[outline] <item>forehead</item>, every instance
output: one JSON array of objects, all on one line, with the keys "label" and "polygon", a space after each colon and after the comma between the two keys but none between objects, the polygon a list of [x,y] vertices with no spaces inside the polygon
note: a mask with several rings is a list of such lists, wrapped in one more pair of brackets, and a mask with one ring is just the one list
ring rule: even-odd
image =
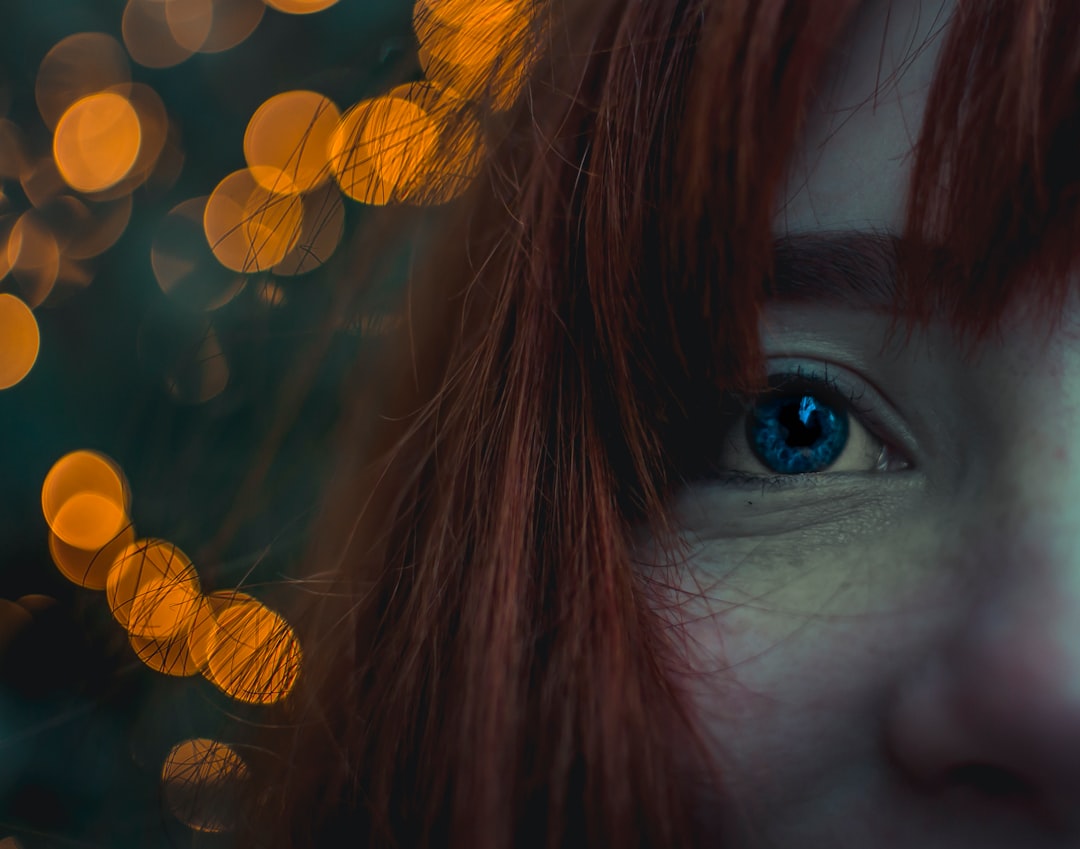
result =
[{"label": "forehead", "polygon": [[955,0],[870,0],[862,6],[832,60],[822,84],[820,100],[811,108],[804,135],[796,150],[776,218],[776,231],[781,235],[817,230],[866,229],[900,232],[907,184],[911,169],[911,149],[921,127],[926,97]]}]

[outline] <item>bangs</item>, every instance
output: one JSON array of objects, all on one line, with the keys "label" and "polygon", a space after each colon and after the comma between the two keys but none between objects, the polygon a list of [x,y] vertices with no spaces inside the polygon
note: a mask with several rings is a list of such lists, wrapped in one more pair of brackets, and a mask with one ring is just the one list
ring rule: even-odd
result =
[{"label": "bangs", "polygon": [[1080,152],[1080,9],[1071,0],[1031,0],[960,3],[949,28],[928,98],[924,123],[916,149],[900,264],[898,318],[910,331],[942,315],[968,347],[999,333],[1001,321],[1012,306],[1031,310],[1037,320],[1056,328],[1074,283],[1073,274],[1079,249]]},{"label": "bangs", "polygon": [[620,496],[622,513],[630,523],[664,517],[644,506],[661,502],[656,489],[670,489],[693,476],[704,446],[713,444],[725,393],[761,391],[767,379],[757,328],[767,280],[774,266],[773,199],[783,185],[814,87],[859,2],[855,0],[720,2],[713,0],[658,0],[616,8],[580,84],[565,82],[560,91],[575,91],[576,121],[560,116],[545,174],[560,174],[560,193],[551,182],[538,196],[550,201],[530,214],[530,231],[545,248],[542,266],[556,276],[554,293],[586,379],[580,391],[605,438],[598,446],[616,479],[630,482]]},{"label": "bangs", "polygon": [[[716,426],[716,411],[726,393],[760,393],[768,382],[758,325],[779,258],[775,229],[776,202],[823,77],[861,5],[860,0],[728,0],[656,0],[650,3],[590,5],[589,26],[557,28],[517,118],[536,137],[536,146],[501,160],[521,162],[494,207],[520,210],[521,239],[506,280],[531,280],[576,346],[564,355],[578,363],[599,428],[622,437],[605,441],[612,467],[636,482],[680,479]],[[1080,12],[1069,0],[960,0],[948,23],[914,155],[903,233],[894,234],[896,291],[890,335],[943,318],[965,345],[974,346],[999,330],[1000,321],[1018,300],[1050,324],[1059,322],[1075,264],[1080,140],[1077,97],[1080,72]],[[649,458],[665,453],[662,469]]]},{"label": "bangs", "polygon": [[[760,314],[783,254],[773,232],[777,197],[828,61],[841,45],[860,2],[765,0],[752,4],[734,2],[678,4],[669,27],[668,51],[683,58],[666,91],[640,84],[652,47],[643,12],[627,11],[613,48],[601,99],[589,191],[583,211],[593,243],[619,247],[591,265],[589,280],[607,281],[609,299],[642,306],[636,319],[656,328],[652,341],[640,337],[626,357],[649,363],[672,386],[681,384],[680,401],[687,413],[699,398],[699,418],[719,391],[760,392],[767,374],[758,331]],[[1080,8],[1068,0],[959,0],[948,21],[913,158],[902,234],[887,234],[896,281],[891,335],[944,320],[969,356],[974,347],[1000,332],[1003,318],[1019,307],[1050,327],[1058,326],[1071,291],[1080,238]],[[663,113],[663,121],[643,125],[642,118]],[[635,84],[635,109],[626,109]]]}]

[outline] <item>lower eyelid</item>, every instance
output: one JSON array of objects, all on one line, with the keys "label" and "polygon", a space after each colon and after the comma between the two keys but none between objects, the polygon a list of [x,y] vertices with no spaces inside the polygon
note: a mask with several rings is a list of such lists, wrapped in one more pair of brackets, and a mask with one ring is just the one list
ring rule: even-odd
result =
[{"label": "lower eyelid", "polygon": [[804,473],[788,475],[761,475],[736,471],[724,471],[713,478],[714,482],[724,486],[730,486],[738,489],[769,491],[786,489],[792,487],[811,487],[816,486],[822,477],[821,473]]}]

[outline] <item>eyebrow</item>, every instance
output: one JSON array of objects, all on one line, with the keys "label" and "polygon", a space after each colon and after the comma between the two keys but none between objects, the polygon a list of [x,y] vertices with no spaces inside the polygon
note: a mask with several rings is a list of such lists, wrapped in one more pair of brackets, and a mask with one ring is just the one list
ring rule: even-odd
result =
[{"label": "eyebrow", "polygon": [[848,230],[812,232],[785,235],[774,240],[774,275],[765,285],[766,302],[799,303],[810,302],[821,305],[879,311],[894,311],[897,299],[898,258],[902,244],[901,238],[891,232]]}]

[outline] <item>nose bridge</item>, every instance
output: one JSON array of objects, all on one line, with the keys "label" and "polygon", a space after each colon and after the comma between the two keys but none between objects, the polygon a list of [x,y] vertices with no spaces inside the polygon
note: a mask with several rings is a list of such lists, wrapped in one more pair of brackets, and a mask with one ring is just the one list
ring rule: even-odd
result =
[{"label": "nose bridge", "polygon": [[[1002,461],[991,469],[981,493],[975,495],[960,544],[971,595],[970,619],[962,634],[962,675],[1002,677],[1029,694],[1032,709],[1073,712],[1080,743],[1080,449],[1073,434],[1080,433],[1079,372],[1068,373],[1060,364],[1042,364],[1058,375],[1041,374],[1041,389],[1013,395],[1012,408],[1018,415],[1013,440],[1001,453]],[[991,695],[1002,698],[1000,690]]]},{"label": "nose bridge", "polygon": [[991,524],[968,530],[974,535],[966,556],[971,559],[967,587],[970,599],[964,615],[931,663],[940,673],[920,679],[911,692],[925,702],[908,717],[913,734],[922,738],[910,748],[924,753],[923,767],[944,781],[968,764],[991,767],[997,773],[1019,776],[1017,780],[1057,806],[1072,809],[1080,790],[1080,520],[1074,507],[1043,511],[1034,503],[988,512]]},{"label": "nose bridge", "polygon": [[945,785],[974,765],[994,775],[1007,775],[1061,812],[1072,812],[1080,792],[1080,449],[1074,447],[1072,435],[1080,430],[1080,356],[1047,347],[1042,357],[1015,360],[1012,368],[997,367],[993,373],[1002,378],[986,422],[993,434],[974,439],[985,462],[952,507],[942,512],[954,522],[945,532],[953,547],[950,568],[961,580],[951,588],[964,596],[953,619],[940,630],[931,650],[904,681],[890,720],[897,758],[916,776]]},{"label": "nose bridge", "polygon": [[1080,580],[1080,287],[1062,303],[1051,328],[1045,315],[1032,309],[1014,311],[1002,328],[1001,344],[987,346],[977,362],[967,364],[957,379],[970,385],[971,396],[982,400],[971,410],[970,430],[954,434],[955,445],[967,457],[965,479],[958,494],[961,503],[947,512],[962,525],[962,533],[948,533],[960,545],[959,558],[971,567],[970,574],[987,605],[1008,620],[1007,611],[1018,617],[1028,604],[1036,607],[1049,619],[1054,609],[1073,610],[1080,629],[1080,608],[1074,608]]},{"label": "nose bridge", "polygon": [[[1028,344],[1007,344],[973,372],[973,378],[985,391],[985,406],[981,416],[990,433],[980,449],[985,451],[978,464],[982,467],[979,486],[995,504],[979,504],[981,510],[993,505],[1005,510],[1018,531],[1028,522],[1069,523],[1080,517],[1080,404],[1080,334],[1062,330],[1049,334],[1039,327],[1017,326],[1014,339],[1031,340]],[[1073,319],[1067,323],[1080,325],[1080,309],[1069,309],[1061,318]]]},{"label": "nose bridge", "polygon": [[1003,800],[987,783],[1009,787],[1013,801],[1027,800],[1044,812],[1028,811],[1033,818],[1072,822],[1071,828],[1080,828],[1076,799],[1080,797],[1080,521],[1062,521],[1062,509],[1049,514],[1011,505],[997,505],[1002,509],[986,511],[987,522],[956,529],[970,580],[953,588],[968,597],[931,651],[904,677],[888,715],[889,743],[899,765],[921,785],[942,793],[952,788],[969,790],[985,802],[989,813]]},{"label": "nose bridge", "polygon": [[[1070,719],[1076,730],[1076,742],[1080,745],[1080,518],[1073,507],[1060,510],[1023,509],[1006,511],[993,529],[983,532],[981,543],[973,547],[974,560],[969,565],[971,605],[952,653],[957,678],[967,681],[957,691],[960,700],[981,699],[983,711],[1005,701],[1022,700],[1031,718]],[[1072,509],[1073,515],[1061,515]]]}]

